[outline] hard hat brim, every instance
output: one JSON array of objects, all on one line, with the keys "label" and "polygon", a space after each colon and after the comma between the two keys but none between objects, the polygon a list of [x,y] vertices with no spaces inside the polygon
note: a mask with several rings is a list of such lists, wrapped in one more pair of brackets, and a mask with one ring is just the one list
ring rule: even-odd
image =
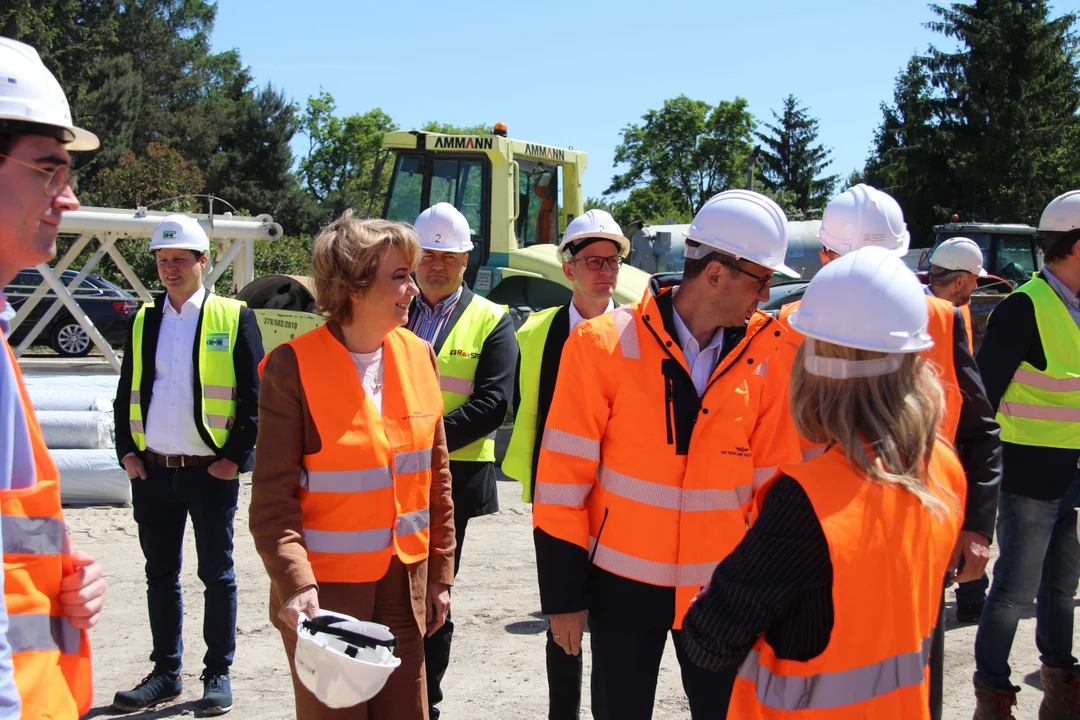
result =
[{"label": "hard hat brim", "polygon": [[906,345],[901,348],[888,348],[866,343],[855,342],[847,338],[837,337],[799,327],[801,310],[797,308],[788,318],[789,325],[795,330],[806,337],[838,345],[872,352],[893,353],[915,353],[930,349],[934,344],[929,335],[911,337]]},{"label": "hard hat brim", "polygon": [[[100,148],[100,141],[96,135],[84,129],[73,126],[57,124],[34,119],[29,119],[22,115],[6,114],[0,114],[0,121],[10,121],[20,128],[30,129],[34,126],[53,129],[58,133],[65,132],[71,135],[71,139],[64,142],[65,148],[70,151],[91,151]],[[51,133],[20,132],[16,130],[13,134],[20,135],[29,135],[40,134],[51,137]]]},{"label": "hard hat brim", "polygon": [[209,251],[209,247],[194,246],[190,243],[168,243],[170,244],[151,245],[149,249],[152,251],[167,249],[174,249],[189,250],[203,253],[207,253]]},{"label": "hard hat brim", "polygon": [[624,236],[613,233],[599,232],[590,232],[576,235],[569,239],[564,239],[559,245],[558,250],[565,255],[570,245],[578,245],[587,240],[606,240],[614,242],[619,249],[621,257],[625,257],[629,254],[630,246],[628,239]]},{"label": "hard hat brim", "polygon": [[92,151],[98,149],[100,146],[99,138],[94,134],[84,129],[75,127],[67,128],[73,133],[74,139],[65,145],[69,151]]},{"label": "hard hat brim", "polygon": [[437,252],[451,253],[460,254],[467,253],[473,250],[475,246],[470,239],[468,247],[451,249],[444,246],[432,246],[421,241],[421,246],[422,250],[425,250]]},{"label": "hard hat brim", "polygon": [[706,240],[695,237],[688,231],[682,234],[688,239],[715,250],[761,266],[790,279],[799,279],[802,275],[782,262],[775,264],[767,264],[746,256],[746,250],[718,239]]}]

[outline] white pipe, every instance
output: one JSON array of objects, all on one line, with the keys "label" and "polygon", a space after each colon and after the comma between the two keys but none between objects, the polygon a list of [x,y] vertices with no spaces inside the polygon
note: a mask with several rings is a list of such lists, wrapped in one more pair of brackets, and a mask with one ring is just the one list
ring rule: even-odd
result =
[{"label": "white pipe", "polygon": [[[123,237],[150,237],[153,231],[165,216],[175,213],[148,212],[144,210],[125,210],[85,207],[79,210],[63,213],[59,232],[68,233],[115,233]],[[211,238],[222,238],[252,240],[275,240],[283,235],[282,227],[267,216],[249,219],[227,215],[215,215],[212,222],[205,214],[186,214],[190,217],[195,218]]]}]

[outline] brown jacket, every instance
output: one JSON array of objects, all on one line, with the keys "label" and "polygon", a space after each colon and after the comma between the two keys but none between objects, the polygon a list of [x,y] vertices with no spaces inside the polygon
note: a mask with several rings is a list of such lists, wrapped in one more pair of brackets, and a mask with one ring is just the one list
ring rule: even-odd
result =
[{"label": "brown jacket", "polygon": [[[259,400],[259,423],[249,520],[249,526],[271,581],[270,619],[280,629],[278,610],[292,595],[309,586],[318,586],[307,557],[302,530],[303,516],[297,495],[304,456],[321,450],[321,441],[301,384],[296,356],[291,346],[281,345],[273,350],[265,361]],[[429,577],[448,585],[453,584],[455,543],[449,462],[442,419],[436,426],[432,455],[432,481],[430,495],[430,547],[428,560],[408,566],[412,604],[421,632],[425,627],[427,582]],[[343,589],[353,596],[374,595],[376,583],[357,583]],[[341,329],[331,322],[330,331],[341,342]],[[333,607],[321,602],[327,609],[347,613],[349,609]],[[437,373],[436,358],[432,351],[431,362]],[[366,604],[363,597],[354,597],[361,604]]]}]

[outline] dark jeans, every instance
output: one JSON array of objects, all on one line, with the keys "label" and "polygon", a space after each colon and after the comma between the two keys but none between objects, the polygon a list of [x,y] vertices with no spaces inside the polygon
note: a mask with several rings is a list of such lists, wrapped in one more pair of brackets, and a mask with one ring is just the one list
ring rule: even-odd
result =
[{"label": "dark jeans", "polygon": [[549,628],[546,634],[546,665],[549,694],[549,720],[578,720],[580,713],[581,695],[583,671],[583,651],[576,656],[568,654],[555,641]]},{"label": "dark jeans", "polygon": [[649,720],[652,716],[659,670],[668,632],[672,635],[681,671],[683,686],[688,699],[693,720],[723,720],[726,716],[737,668],[725,673],[718,673],[698,667],[685,656],[680,631],[627,623],[625,619],[608,616],[602,613],[590,612],[589,619],[592,659],[591,693],[593,718],[597,720]]},{"label": "dark jeans", "polygon": [[162,671],[179,675],[183,653],[182,631],[183,603],[180,581],[183,542],[187,517],[190,513],[195,534],[199,577],[204,586],[203,638],[207,648],[203,663],[209,673],[228,673],[234,657],[237,608],[237,592],[233,562],[233,522],[237,507],[239,480],[224,481],[210,476],[205,467],[170,468],[147,462],[146,467],[148,479],[132,481],[132,499],[141,547],[146,561],[147,597],[153,645],[151,660]]},{"label": "dark jeans", "polygon": [[981,683],[996,689],[1012,688],[1008,660],[1019,619],[1025,607],[1036,599],[1036,641],[1042,663],[1052,668],[1071,669],[1077,661],[1072,652],[1074,600],[1080,575],[1080,544],[1077,539],[1077,514],[1075,507],[1080,491],[1080,473],[1065,495],[1057,501],[1044,501],[1004,492],[1000,495],[997,528],[1000,555],[994,566],[992,583],[980,621],[975,643],[976,677]]},{"label": "dark jeans", "polygon": [[[441,712],[437,706],[443,699],[441,684],[449,664],[454,627],[451,617],[452,611],[448,611],[445,623],[438,631],[424,639],[424,644],[429,711],[429,720],[439,720]],[[455,577],[460,566],[461,556],[468,520],[467,514],[454,514],[456,544],[455,557]]]}]

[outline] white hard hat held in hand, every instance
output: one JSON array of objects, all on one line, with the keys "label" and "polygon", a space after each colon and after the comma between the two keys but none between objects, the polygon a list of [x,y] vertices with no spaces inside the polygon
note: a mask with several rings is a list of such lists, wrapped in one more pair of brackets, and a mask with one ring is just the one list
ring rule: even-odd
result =
[{"label": "white hard hat held in hand", "polygon": [[197,220],[185,215],[176,214],[165,217],[152,233],[150,247],[151,251],[166,249],[182,249],[205,253],[209,252],[209,238]]},{"label": "white hard hat held in hand", "polygon": [[848,189],[828,203],[824,211],[818,237],[823,246],[841,255],[869,246],[881,247],[901,257],[908,251],[910,237],[901,208],[895,199],[887,193],[865,184],[858,184]]},{"label": "white hard hat held in hand", "polygon": [[331,708],[350,707],[369,700],[380,692],[391,674],[402,662],[393,653],[397,640],[387,627],[377,623],[358,620],[349,616],[320,610],[317,617],[309,618],[301,613],[297,628],[297,642],[294,658],[294,665],[297,675],[306,688],[324,704]]},{"label": "white hard hat held in hand", "polygon": [[564,232],[558,248],[564,259],[570,259],[593,241],[598,240],[609,240],[615,243],[619,251],[619,255],[625,258],[629,251],[629,242],[623,233],[619,225],[609,213],[600,209],[591,209],[570,222]]},{"label": "white hard hat held in hand", "polygon": [[46,135],[62,141],[69,151],[89,151],[99,148],[99,140],[95,135],[73,124],[69,104],[59,82],[45,66],[34,48],[26,44],[0,36],[0,130],[9,134]]},{"label": "white hard hat held in hand", "polygon": [[[925,351],[934,345],[928,333],[928,309],[924,289],[916,276],[898,257],[883,248],[871,246],[859,249],[827,264],[809,283],[799,308],[790,317],[791,327],[808,338],[805,356],[806,369],[810,373],[839,379],[887,374],[900,368],[903,354]],[[851,360],[821,357],[814,354],[814,339],[842,346],[888,354],[884,358],[868,360]]]},{"label": "white hard hat held in hand", "polygon": [[1073,190],[1062,194],[1052,200],[1046,207],[1042,213],[1038,229],[1041,232],[1068,232],[1073,230],[1080,229],[1080,190]]},{"label": "white hard hat held in hand", "polygon": [[752,262],[791,278],[798,278],[799,274],[784,264],[787,247],[787,219],[785,213],[776,202],[761,194],[746,190],[728,190],[715,195],[699,210],[685,236],[703,246],[698,248],[687,245],[683,255],[692,259],[698,259],[715,250]]},{"label": "white hard hat held in hand", "polygon": [[986,276],[987,273],[983,265],[983,253],[977,243],[970,239],[962,237],[954,237],[941,243],[930,258],[930,265],[950,271],[965,271],[980,276]]},{"label": "white hard hat held in hand", "polygon": [[414,229],[424,250],[461,253],[472,251],[473,246],[469,224],[464,215],[449,203],[440,202],[423,211],[418,217],[414,225]]}]

